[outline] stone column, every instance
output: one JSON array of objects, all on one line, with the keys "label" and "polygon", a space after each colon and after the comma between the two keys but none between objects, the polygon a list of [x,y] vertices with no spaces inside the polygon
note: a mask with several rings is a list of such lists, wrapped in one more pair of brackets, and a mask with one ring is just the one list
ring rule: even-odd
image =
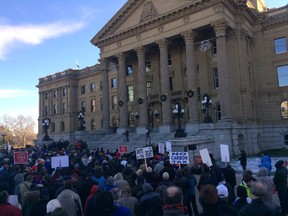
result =
[{"label": "stone column", "polygon": [[122,53],[120,53],[117,55],[119,67],[119,76],[118,98],[118,102],[122,101],[123,105],[121,106],[119,106],[120,114],[120,129],[122,129],[122,130],[128,127],[128,115],[127,96],[127,91],[126,72],[126,66],[125,62],[126,58],[126,54]]},{"label": "stone column", "polygon": [[103,109],[102,113],[103,121],[103,129],[108,130],[110,127],[110,109],[109,102],[110,98],[109,93],[109,88],[108,69],[108,60],[103,58],[103,59],[100,60],[101,64],[102,82],[102,97]]},{"label": "stone column", "polygon": [[[39,117],[43,117],[44,115],[43,116],[44,107],[45,93],[46,92],[41,92],[37,93],[39,94],[39,100],[40,104],[39,109]],[[42,121],[41,124],[42,126]]]},{"label": "stone column", "polygon": [[231,108],[230,79],[229,75],[228,66],[227,49],[226,38],[226,30],[227,24],[224,18],[211,23],[215,31],[216,36],[217,56],[217,64],[219,76],[219,93],[221,109],[221,121],[232,121]]},{"label": "stone column", "polygon": [[169,78],[168,57],[168,41],[167,39],[163,39],[156,42],[159,47],[160,53],[160,70],[161,90],[161,95],[165,95],[166,96],[166,100],[162,102],[162,108],[161,112],[162,120],[162,124],[159,129],[159,132],[162,133],[170,132],[171,120],[171,110],[170,105],[171,107],[170,98]]},{"label": "stone column", "polygon": [[145,129],[148,125],[148,112],[147,97],[146,78],[145,58],[145,48],[142,46],[139,47],[135,49],[137,53],[138,59],[138,94],[139,98],[136,100],[141,99],[142,99],[143,103],[138,103],[140,117],[139,126],[139,131],[137,127],[137,132],[141,133],[141,132],[145,133]]},{"label": "stone column", "polygon": [[189,91],[193,91],[193,96],[191,97],[188,96],[188,101],[189,117],[188,121],[190,125],[194,123],[198,124],[199,122],[199,111],[198,107],[197,86],[197,69],[195,61],[195,49],[194,45],[195,31],[192,29],[190,30],[182,33],[186,46],[186,60],[187,80],[187,91],[189,94]]}]

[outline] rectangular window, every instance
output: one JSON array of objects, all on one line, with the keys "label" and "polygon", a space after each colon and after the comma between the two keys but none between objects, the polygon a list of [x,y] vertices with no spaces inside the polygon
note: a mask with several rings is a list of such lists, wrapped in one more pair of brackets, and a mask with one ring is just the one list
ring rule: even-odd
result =
[{"label": "rectangular window", "polygon": [[129,102],[133,102],[134,100],[134,90],[132,85],[131,85],[127,86],[128,91],[127,89],[128,93],[128,100]]},{"label": "rectangular window", "polygon": [[117,88],[117,82],[116,78],[112,78],[114,79],[111,79],[111,88]]},{"label": "rectangular window", "polygon": [[55,103],[53,106],[53,114],[56,115],[57,113],[57,105]]},{"label": "rectangular window", "polygon": [[279,38],[274,40],[274,42],[275,54],[279,54],[287,52],[286,37],[282,37],[284,38]]},{"label": "rectangular window", "polygon": [[81,94],[85,94],[85,85],[82,85],[81,88]]},{"label": "rectangular window", "polygon": [[95,112],[96,110],[96,104],[95,99],[92,99],[91,102],[91,112]]},{"label": "rectangular window", "polygon": [[213,69],[213,77],[214,89],[218,89],[219,87],[219,83],[218,68],[216,67],[214,68]]},{"label": "rectangular window", "polygon": [[100,86],[100,91],[102,91],[102,86],[103,88],[102,83],[102,82],[101,80],[99,84]]},{"label": "rectangular window", "polygon": [[54,90],[53,93],[53,97],[56,98],[57,98],[57,90]]},{"label": "rectangular window", "polygon": [[281,87],[288,86],[288,65],[284,65],[282,66],[278,66],[277,68],[278,82],[278,86]]},{"label": "rectangular window", "polygon": [[217,55],[217,47],[216,40],[213,40],[212,43],[212,55]]},{"label": "rectangular window", "polygon": [[66,108],[66,103],[63,103],[62,106],[62,114],[65,114],[66,112],[67,106]]},{"label": "rectangular window", "polygon": [[150,61],[147,61],[145,64],[145,66],[146,72],[150,72],[151,70],[151,65]]},{"label": "rectangular window", "polygon": [[152,92],[152,82],[150,81],[149,80],[146,84],[147,95],[151,94]]},{"label": "rectangular window", "polygon": [[86,105],[85,101],[81,101],[81,111],[84,112],[86,111]]},{"label": "rectangular window", "polygon": [[44,108],[44,116],[48,116],[48,107],[46,105]]},{"label": "rectangular window", "polygon": [[104,99],[100,98],[100,110],[103,111],[103,100]]},{"label": "rectangular window", "polygon": [[170,91],[173,91],[173,78],[171,77],[169,77],[169,83]]},{"label": "rectangular window", "polygon": [[168,55],[168,65],[171,66],[172,64],[172,60],[170,52]]},{"label": "rectangular window", "polygon": [[91,83],[90,86],[90,92],[94,92],[96,87],[95,83]]},{"label": "rectangular window", "polygon": [[46,91],[44,94],[44,99],[47,100],[48,98],[48,93]]},{"label": "rectangular window", "polygon": [[133,70],[132,65],[128,65],[127,68],[127,75],[129,75],[133,73]]},{"label": "rectangular window", "polygon": [[288,134],[284,135],[284,139],[285,145],[288,145],[288,135],[286,135]]}]

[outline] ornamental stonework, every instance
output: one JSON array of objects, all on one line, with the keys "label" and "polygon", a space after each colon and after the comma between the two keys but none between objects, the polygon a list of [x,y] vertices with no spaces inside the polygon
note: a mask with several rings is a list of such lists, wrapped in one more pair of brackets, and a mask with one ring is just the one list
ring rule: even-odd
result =
[{"label": "ornamental stonework", "polygon": [[153,1],[149,1],[145,3],[143,7],[143,11],[140,19],[140,22],[144,22],[152,19],[158,16],[159,15],[157,11],[152,2]]}]

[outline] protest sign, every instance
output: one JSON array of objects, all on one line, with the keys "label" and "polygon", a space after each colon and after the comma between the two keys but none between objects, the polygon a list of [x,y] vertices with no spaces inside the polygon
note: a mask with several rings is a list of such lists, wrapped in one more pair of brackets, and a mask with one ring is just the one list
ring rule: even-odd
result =
[{"label": "protest sign", "polygon": [[165,144],[163,143],[158,143],[158,153],[163,154],[165,153]]},{"label": "protest sign", "polygon": [[207,164],[208,167],[209,165],[209,167],[213,165],[211,159],[207,148],[204,149],[200,150],[199,151],[200,155],[203,163]]},{"label": "protest sign", "polygon": [[135,151],[137,160],[138,159],[142,159],[151,158],[155,155],[153,155],[153,151],[152,147],[146,147],[144,148],[137,148]]},{"label": "protest sign", "polygon": [[69,167],[69,158],[66,154],[65,156],[59,156],[51,157],[51,167],[54,168],[61,167],[59,168],[64,167]]},{"label": "protest sign", "polygon": [[221,161],[224,162],[230,162],[230,158],[229,149],[228,145],[222,144],[220,144],[220,145]]},{"label": "protest sign", "polygon": [[170,164],[189,164],[189,156],[188,152],[170,152]]},{"label": "protest sign", "polygon": [[26,151],[22,151],[24,152],[14,152],[14,164],[27,164],[28,162],[28,152]]},{"label": "protest sign", "polygon": [[166,144],[166,150],[167,152],[171,152],[172,150],[172,146],[171,142],[167,141]]},{"label": "protest sign", "polygon": [[119,151],[119,153],[128,153],[128,146],[124,145],[120,145],[118,149]]}]

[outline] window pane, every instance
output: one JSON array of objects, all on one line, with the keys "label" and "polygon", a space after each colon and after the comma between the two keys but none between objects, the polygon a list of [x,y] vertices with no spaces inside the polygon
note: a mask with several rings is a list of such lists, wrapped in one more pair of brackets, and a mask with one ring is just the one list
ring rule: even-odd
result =
[{"label": "window pane", "polygon": [[288,65],[283,65],[285,66],[281,66],[277,67],[278,83],[279,87],[288,86]]},{"label": "window pane", "polygon": [[285,36],[284,38],[275,39],[274,42],[275,49],[275,53],[278,54],[282,53],[287,52],[286,40]]}]

